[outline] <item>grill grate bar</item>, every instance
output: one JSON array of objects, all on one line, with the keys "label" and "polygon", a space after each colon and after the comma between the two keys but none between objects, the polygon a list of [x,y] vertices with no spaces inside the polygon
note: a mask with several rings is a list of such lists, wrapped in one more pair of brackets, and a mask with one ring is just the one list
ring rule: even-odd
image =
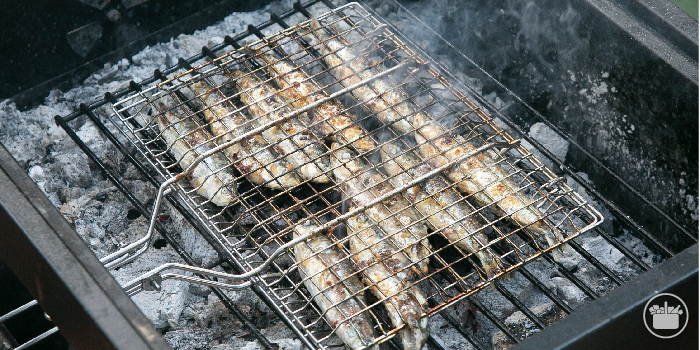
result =
[{"label": "grill grate bar", "polygon": [[[27,349],[37,344],[48,337],[58,332],[58,328],[51,324],[48,329],[37,335],[25,341],[21,344],[18,344],[18,339],[10,332],[6,326],[8,321],[12,322],[12,319],[21,315],[25,312],[39,305],[36,299],[31,301],[3,315],[0,315],[0,345],[4,350],[6,346],[10,347],[7,349],[14,349],[18,350]],[[44,312],[44,317],[50,320]]]},{"label": "grill grate bar", "polygon": [[560,298],[556,295],[538,279],[526,268],[522,268],[517,271],[522,274],[526,279],[532,283],[541,291],[561,309],[568,314],[572,314],[573,309]]},{"label": "grill grate bar", "polygon": [[38,302],[35,300],[33,300],[11,311],[4,315],[0,316],[0,324],[6,322],[10,319],[20,314],[30,308],[38,305]]},{"label": "grill grate bar", "polygon": [[629,259],[637,266],[644,271],[648,271],[651,267],[639,258],[623,244],[599,227],[595,228],[595,232],[604,238],[608,242]]},{"label": "grill grate bar", "polygon": [[457,321],[452,317],[445,312],[441,312],[440,314],[443,319],[461,335],[466,339],[467,339],[472,346],[478,350],[486,350],[490,348],[485,346],[477,340]]},{"label": "grill grate bar", "polygon": [[28,341],[13,349],[16,350],[25,350],[29,348],[38,343],[44,339],[52,335],[53,334],[58,332],[58,328],[57,327],[53,327]]},{"label": "grill grate bar", "polygon": [[564,265],[559,262],[555,261],[549,254],[544,254],[543,257],[551,264],[557,267],[558,271],[564,275],[567,279],[573,283],[580,289],[590,298],[594,300],[598,298],[598,294],[590,287],[584,282],[568,270]]}]

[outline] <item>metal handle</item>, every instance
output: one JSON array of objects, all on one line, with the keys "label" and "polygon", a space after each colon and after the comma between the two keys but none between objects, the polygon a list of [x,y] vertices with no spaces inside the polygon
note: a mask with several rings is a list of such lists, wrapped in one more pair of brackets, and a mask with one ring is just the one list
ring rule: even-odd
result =
[{"label": "metal handle", "polygon": [[[246,139],[272,127],[277,124],[281,123],[318,106],[321,104],[333,99],[394,71],[404,66],[406,63],[402,63],[350,86],[340,90],[324,98],[318,100],[302,108],[293,111],[277,119],[264,124],[218,146],[200,155],[181,173],[163,182],[159,188],[149,226],[148,230],[145,236],[121,249],[100,259],[100,261],[108,269],[113,269],[135,260],[140,255],[149,249],[158,212],[159,212],[165,190],[190,174],[198,164],[208,157]],[[146,100],[151,100],[151,98],[146,98]],[[280,109],[285,106],[277,108]]]},{"label": "metal handle", "polygon": [[[409,188],[415,186],[444,171],[458,163],[485,151],[496,148],[510,148],[519,144],[519,139],[512,142],[495,142],[486,144],[448,162],[419,177],[380,196],[362,206],[349,211],[304,234],[297,237],[277,248],[262,264],[246,273],[235,275],[177,263],[170,263],[162,265],[131,281],[123,287],[130,296],[145,290],[159,290],[163,280],[170,279],[176,279],[204,285],[234,290],[245,288],[251,285],[250,278],[260,274],[281,254],[289,248],[333,226],[337,225],[375,205],[403,192]],[[215,281],[174,273],[161,274],[164,270],[175,269],[231,280],[247,280],[239,284],[232,284]],[[128,257],[121,255],[112,264],[123,264],[134,259],[149,247],[147,242],[135,255]],[[159,191],[154,208],[159,209],[163,188],[178,180],[174,178],[164,182]],[[154,227],[156,210],[153,215],[147,236],[139,241],[148,241]],[[129,246],[135,246],[140,242],[136,242]]]}]

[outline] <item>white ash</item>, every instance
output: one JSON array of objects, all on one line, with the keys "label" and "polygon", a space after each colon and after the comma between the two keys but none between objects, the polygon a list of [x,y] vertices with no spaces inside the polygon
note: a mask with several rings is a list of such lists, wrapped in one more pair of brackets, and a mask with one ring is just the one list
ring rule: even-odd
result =
[{"label": "white ash", "polygon": [[[444,349],[451,350],[472,350],[473,348],[471,344],[464,342],[464,337],[460,334],[440,316],[434,316],[429,321],[428,328],[435,341],[439,343]],[[423,349],[429,349],[426,345]]]},{"label": "white ash", "polygon": [[[148,47],[136,55],[113,64],[109,63],[86,79],[81,86],[64,92],[57,90],[52,91],[42,105],[22,112],[10,101],[0,101],[0,140],[86,242],[99,258],[143,236],[147,230],[148,218],[127,219],[127,213],[134,207],[90,163],[84,154],[52,120],[55,115],[69,115],[81,103],[89,103],[108,92],[124,89],[130,80],[140,81],[151,76],[154,69],[172,65],[181,57],[189,57],[200,52],[202,45],[210,46],[223,42],[223,36],[246,30],[246,26],[268,20],[267,11],[279,13],[291,7],[293,0],[284,0],[272,4],[263,10],[246,13],[233,13],[221,22],[189,35],[181,35],[167,42]],[[173,280],[164,281],[161,292],[143,292],[132,298],[174,349],[260,349],[260,344],[208,289]],[[116,172],[129,190],[144,204],[155,198],[155,189],[141,177],[135,167],[124,160],[120,152],[101,135],[93,123],[83,116],[71,122],[80,137],[105,163],[109,170]],[[249,290],[225,292],[240,309],[260,327],[265,335],[282,349],[299,350],[304,347],[288,328],[274,316],[263,302]],[[178,240],[198,264],[216,261],[217,255],[204,239],[167,204],[163,209],[164,225],[169,232],[176,232]],[[579,307],[588,299],[552,266],[546,262],[536,261],[526,268],[573,308]],[[499,281],[522,302],[533,310],[545,310],[543,317],[554,320],[559,317],[548,298],[517,272]],[[495,313],[496,317],[523,334],[532,331],[532,327],[519,311],[498,292],[487,288],[474,296],[485,306]],[[123,284],[166,262],[183,262],[170,246],[159,249],[151,249],[136,261],[112,272],[118,282]],[[635,267],[613,247],[597,235],[587,234],[577,240],[603,263],[616,271],[623,271],[626,278],[635,275]],[[435,339],[447,349],[471,349],[464,339],[438,316],[430,319],[430,329]],[[482,313],[476,313],[476,338],[486,344],[497,338],[499,333]],[[628,234],[618,238],[651,265],[659,261],[641,241]],[[593,285],[607,290],[608,281],[602,276],[592,274],[596,269],[580,261],[581,265],[575,274]],[[542,142],[538,135],[553,136],[543,128],[530,133],[564,161],[567,147],[560,142]],[[483,83],[457,70],[449,69],[476,94],[482,94]],[[509,106],[494,92],[483,97],[497,109],[504,110]],[[590,92],[595,99],[608,92],[604,83],[591,82]],[[566,182],[610,217],[604,206],[587,197],[586,191],[568,178]],[[697,218],[697,206],[692,195],[681,193],[688,196],[688,210]],[[109,122],[106,127],[124,143],[125,139]],[[451,61],[446,57],[435,57],[449,68]],[[263,31],[269,34],[280,29],[274,26]],[[106,108],[101,108],[99,114],[108,115]],[[634,125],[628,129],[620,132],[634,132]],[[412,24],[403,21],[399,27]],[[455,309],[464,307],[459,303]],[[400,21],[394,14],[393,20]]]},{"label": "white ash", "polygon": [[529,135],[540,143],[557,158],[562,161],[565,161],[569,145],[567,141],[544,123],[537,123],[532,125],[530,129]]}]

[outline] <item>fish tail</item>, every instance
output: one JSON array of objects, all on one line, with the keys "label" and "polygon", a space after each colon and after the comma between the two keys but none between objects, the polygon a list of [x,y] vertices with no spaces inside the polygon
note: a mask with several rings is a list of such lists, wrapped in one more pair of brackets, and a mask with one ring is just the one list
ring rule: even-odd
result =
[{"label": "fish tail", "polygon": [[477,255],[478,256],[487,275],[487,279],[491,279],[504,271],[503,265],[498,257],[489,249],[484,251],[480,251]]},{"label": "fish tail", "polygon": [[420,350],[425,343],[428,337],[429,333],[427,329],[427,318],[425,318],[420,320],[420,324],[416,327],[409,327],[401,330],[400,332],[402,345],[404,350]]},{"label": "fish tail", "polygon": [[565,243],[552,250],[552,257],[553,257],[555,261],[560,262],[568,257],[570,257],[575,256],[576,252],[573,249],[568,243]]},{"label": "fish tail", "polygon": [[[554,246],[561,243],[565,239],[562,233],[558,228],[548,225],[544,225],[543,226],[541,222],[536,225],[533,225],[533,229],[538,233],[544,236],[550,246]],[[567,257],[575,256],[576,253],[570,245],[565,243],[560,246],[552,250],[552,254],[555,261],[559,261]]]}]

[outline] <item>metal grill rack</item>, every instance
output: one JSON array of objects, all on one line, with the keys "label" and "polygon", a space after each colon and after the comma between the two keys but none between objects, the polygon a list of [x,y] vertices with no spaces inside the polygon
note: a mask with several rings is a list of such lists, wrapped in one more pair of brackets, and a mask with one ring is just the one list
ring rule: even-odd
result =
[{"label": "metal grill rack", "polygon": [[[230,84],[215,81],[215,76],[238,66],[264,80],[268,79],[263,70],[265,63],[238,50],[241,42],[250,42],[252,37],[263,39],[248,45],[289,58],[324,85],[324,91],[332,96],[347,94],[343,86],[332,78],[318,51],[285,22],[288,18],[310,17],[309,7],[333,8],[332,4],[313,1],[305,4],[297,3],[294,9],[232,38],[213,48],[203,48],[203,54],[180,62],[178,66],[154,74],[153,78],[114,94],[107,94],[104,101],[81,107],[80,113],[55,120],[117,186],[146,216],[145,206],[137,201],[66,124],[81,114],[86,114],[132,163],[157,187],[170,178],[176,185],[177,190],[164,192],[162,196],[178,209],[193,226],[197,227],[237,273],[249,273],[265,265],[268,278],[252,276],[248,284],[307,345],[313,348],[343,345],[330,338],[331,332],[307,292],[301,287],[292,254],[286,250],[276,257],[270,251],[289,243],[293,227],[303,218],[315,218],[322,229],[346,218],[336,186],[311,184],[308,180],[292,191],[274,191],[248,183],[244,175],[236,174],[240,200],[223,208],[212,205],[185,182],[176,182],[180,169],[157,141],[158,129],[153,124],[144,126],[133,116],[146,112],[149,102],[164,94],[170,94],[179,104],[178,109],[188,111],[187,117],[205,130],[206,125],[201,118],[202,103],[187,87],[191,82],[203,80],[216,87],[245,113],[245,108],[230,90]],[[459,115],[449,130],[462,136],[495,159],[519,185],[521,191],[529,192],[551,221],[561,226],[570,245],[589,262],[618,285],[623,282],[619,276],[589,254],[571,239],[600,222],[600,215],[587,205],[567,186],[501,129],[443,69],[398,33],[385,26],[374,16],[357,3],[334,10],[321,18],[329,33],[340,33],[351,42],[365,43],[357,48],[369,55],[384,54],[376,64],[391,72],[397,85],[411,92],[412,101],[427,110],[439,109]],[[493,313],[469,296],[492,283],[497,291],[516,306],[540,329],[547,324],[519,301],[509,290],[493,280],[485,281],[476,260],[442,242],[431,259],[431,274],[422,277],[423,285],[430,290],[430,315],[434,314],[463,298],[467,299],[514,342],[521,341]],[[491,244],[510,270],[522,274],[544,293],[566,314],[573,310],[522,266],[533,259],[542,258],[554,265],[592,300],[600,294],[552,258],[551,249],[532,239],[525,229],[481,210],[477,212],[493,231]],[[388,142],[401,142],[404,148],[413,151],[416,145],[408,138],[377,122],[371,113],[349,98],[344,103],[360,116],[360,124],[377,145]],[[139,155],[132,155],[107,128],[94,110],[107,102],[114,104],[113,123],[130,139],[149,164],[144,164]],[[386,341],[395,333],[377,310],[382,302],[378,301],[366,307],[374,313],[383,334],[377,341]],[[134,245],[130,255],[117,254],[112,261],[121,265],[147,248],[151,232],[145,239]],[[649,267],[608,234],[596,228],[598,232],[643,270]],[[465,327],[443,312],[442,317],[477,348],[487,348],[472,337]],[[155,288],[164,275],[147,276],[136,288]],[[284,30],[275,36],[264,38],[260,30],[277,24]],[[193,281],[219,288],[230,288],[234,286],[201,277]],[[372,154],[366,153],[358,156],[378,170],[382,167]],[[208,267],[189,270],[216,277]],[[170,242],[186,259],[186,253],[170,238]],[[220,54],[229,44],[235,51]],[[428,344],[439,348],[440,344],[431,339]],[[257,332],[264,346],[270,344]],[[168,233],[153,224],[166,238]],[[399,187],[393,195],[406,189]],[[444,99],[446,92],[453,98]]]},{"label": "metal grill rack", "polygon": [[37,300],[34,300],[11,311],[4,315],[0,316],[0,346],[8,346],[8,349],[28,349],[39,343],[53,334],[58,332],[58,328],[53,327],[30,339],[19,345],[17,341],[11,333],[9,333],[5,325],[8,322],[12,322],[12,318],[22,318],[22,315],[30,313],[30,309],[38,306]]}]

